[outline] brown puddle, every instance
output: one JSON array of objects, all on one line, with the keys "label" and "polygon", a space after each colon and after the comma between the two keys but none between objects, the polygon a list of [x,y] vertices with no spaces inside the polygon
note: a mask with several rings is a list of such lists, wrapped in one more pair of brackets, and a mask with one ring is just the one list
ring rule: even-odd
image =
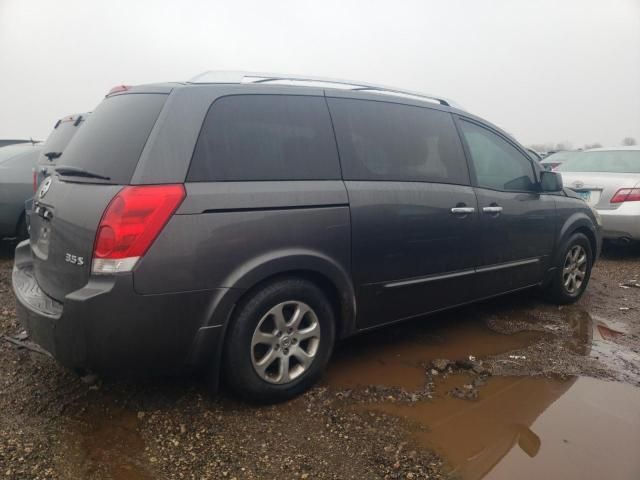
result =
[{"label": "brown puddle", "polygon": [[411,389],[421,388],[425,381],[425,365],[437,358],[456,360],[466,359],[470,355],[481,357],[520,349],[535,342],[545,334],[538,332],[527,331],[509,335],[497,333],[488,328],[479,316],[471,315],[465,310],[457,316],[455,312],[396,325],[356,337],[343,344],[334,355],[324,380],[333,387],[344,388],[372,385],[381,385]]},{"label": "brown puddle", "polygon": [[566,381],[529,377],[493,377],[480,390],[479,400],[472,401],[455,399],[445,393],[466,382],[463,376],[452,376],[438,381],[435,400],[409,404],[379,403],[373,409],[408,419],[419,444],[440,452],[450,465],[452,474],[460,476],[464,480],[491,479],[597,479],[636,480],[640,477],[640,389],[626,384],[610,382],[583,377]]},{"label": "brown puddle", "polygon": [[624,344],[624,338],[627,333],[627,325],[623,323],[605,319],[598,317],[594,317],[592,324],[593,332],[590,344],[589,355],[616,372],[616,379],[633,383],[640,385],[640,354],[635,351]]},{"label": "brown puddle", "polygon": [[67,446],[69,450],[65,456],[65,465],[60,467],[72,478],[101,478],[105,476],[114,480],[150,480],[156,477],[146,468],[142,459],[145,446],[142,438],[138,430],[139,421],[136,413],[122,408],[115,408],[107,413],[99,409],[93,409],[81,415],[76,422]]}]

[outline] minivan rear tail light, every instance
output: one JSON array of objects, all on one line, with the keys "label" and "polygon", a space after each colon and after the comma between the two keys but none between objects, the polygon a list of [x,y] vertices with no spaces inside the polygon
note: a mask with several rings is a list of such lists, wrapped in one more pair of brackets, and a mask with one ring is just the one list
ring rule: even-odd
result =
[{"label": "minivan rear tail light", "polygon": [[632,201],[640,201],[640,188],[620,188],[611,199],[609,203],[620,203]]},{"label": "minivan rear tail light", "polygon": [[104,212],[97,231],[93,252],[92,271],[97,274],[107,274],[130,271],[134,268],[137,262],[147,251],[183,200],[185,196],[184,186],[180,184],[167,185],[129,186],[122,189],[111,201]]},{"label": "minivan rear tail light", "polygon": [[37,180],[38,176],[37,171],[34,169],[32,173],[33,173],[33,188],[34,194],[37,192],[38,186]]}]

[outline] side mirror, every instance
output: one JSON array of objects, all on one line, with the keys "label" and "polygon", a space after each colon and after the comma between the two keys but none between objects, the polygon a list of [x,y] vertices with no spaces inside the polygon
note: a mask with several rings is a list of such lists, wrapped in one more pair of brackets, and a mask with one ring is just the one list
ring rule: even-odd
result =
[{"label": "side mirror", "polygon": [[540,178],[541,190],[544,192],[558,192],[563,190],[563,185],[562,178],[561,174],[556,172],[550,171],[542,171],[540,174]]}]

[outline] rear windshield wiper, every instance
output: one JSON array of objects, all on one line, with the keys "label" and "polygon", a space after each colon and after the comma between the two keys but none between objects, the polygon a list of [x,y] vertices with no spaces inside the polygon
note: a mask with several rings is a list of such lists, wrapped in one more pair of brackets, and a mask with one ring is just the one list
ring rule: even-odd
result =
[{"label": "rear windshield wiper", "polygon": [[55,172],[63,176],[73,176],[91,178],[99,179],[104,180],[111,180],[110,177],[91,172],[81,168],[70,166],[61,166],[54,168]]},{"label": "rear windshield wiper", "polygon": [[62,154],[62,152],[49,152],[44,154],[44,156],[48,158],[49,161],[53,161],[55,159],[59,158]]}]

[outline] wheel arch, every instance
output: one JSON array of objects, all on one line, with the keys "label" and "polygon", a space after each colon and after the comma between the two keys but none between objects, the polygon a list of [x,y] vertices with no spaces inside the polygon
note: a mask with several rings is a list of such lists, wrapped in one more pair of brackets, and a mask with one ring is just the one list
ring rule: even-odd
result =
[{"label": "wheel arch", "polygon": [[237,307],[254,292],[269,283],[281,278],[299,277],[307,279],[315,284],[327,294],[336,314],[336,339],[343,338],[355,332],[356,301],[354,288],[348,272],[336,261],[318,252],[300,251],[276,252],[256,259],[242,265],[229,275],[225,283],[227,293],[214,301],[208,321],[200,330],[206,337],[206,331],[219,330],[219,334],[215,335],[209,342],[204,338],[195,340],[190,362],[197,367],[202,366],[212,354],[213,361],[208,370],[208,378],[209,388],[213,391],[217,391],[219,385],[222,354],[228,332],[228,328],[233,319]]},{"label": "wheel arch", "polygon": [[249,295],[266,284],[279,278],[290,277],[304,278],[314,283],[326,294],[332,305],[336,314],[336,330],[337,338],[341,338],[350,334],[355,330],[355,316],[356,310],[355,291],[350,276],[346,268],[337,260],[317,251],[298,249],[293,250],[288,249],[259,256],[243,263],[226,277],[225,286],[234,291],[242,291],[242,295],[234,302],[235,306],[244,300]]},{"label": "wheel arch", "polygon": [[566,240],[576,233],[581,233],[585,235],[589,241],[592,251],[592,260],[594,264],[598,254],[598,247],[599,243],[598,238],[598,233],[592,219],[583,212],[578,212],[568,217],[560,229],[558,244],[554,258],[554,265],[558,265],[561,260],[562,254],[561,247],[565,244]]}]

